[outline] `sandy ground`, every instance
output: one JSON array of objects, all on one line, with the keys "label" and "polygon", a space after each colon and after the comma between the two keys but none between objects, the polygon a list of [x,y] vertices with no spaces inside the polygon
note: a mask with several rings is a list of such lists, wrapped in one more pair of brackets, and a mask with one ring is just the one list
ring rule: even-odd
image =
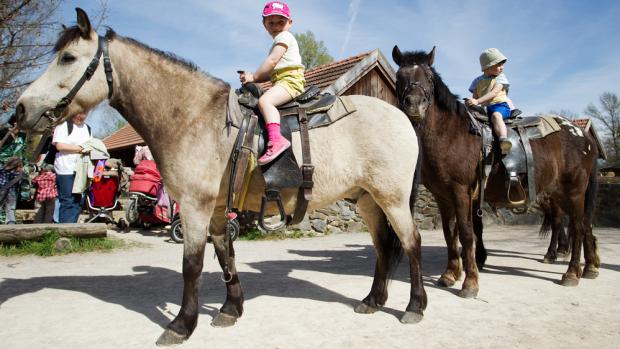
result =
[{"label": "sandy ground", "polygon": [[[481,289],[477,299],[462,299],[455,295],[458,288],[436,288],[435,282],[444,268],[446,254],[441,231],[423,231],[423,271],[429,304],[422,323],[405,326],[398,321],[408,302],[409,289],[406,265],[402,263],[390,287],[390,296],[384,310],[371,315],[355,314],[352,308],[369,292],[375,260],[369,236],[362,233],[293,240],[236,243],[238,267],[245,294],[245,313],[234,327],[214,328],[209,325],[225,297],[225,291],[211,245],[207,250],[201,295],[202,306],[196,332],[181,348],[446,348],[455,346],[461,348],[618,348],[620,339],[620,229],[596,229],[602,263],[600,277],[595,280],[582,280],[577,288],[564,288],[557,283],[566,268],[566,262],[551,265],[540,263],[548,242],[537,237],[537,226],[487,228],[485,235],[489,256],[486,270],[480,274]],[[0,257],[0,348],[153,348],[155,341],[180,307],[182,284],[181,266],[182,246],[169,242],[164,234],[129,232],[121,237],[147,244],[110,253],[94,253],[46,258],[34,257]]]}]

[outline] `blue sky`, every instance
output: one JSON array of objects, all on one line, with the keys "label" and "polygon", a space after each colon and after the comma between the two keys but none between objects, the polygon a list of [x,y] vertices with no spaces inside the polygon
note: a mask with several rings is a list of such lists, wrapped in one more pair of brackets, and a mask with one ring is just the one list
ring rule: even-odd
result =
[{"label": "blue sky", "polygon": [[[620,2],[608,0],[587,1],[575,0],[444,0],[426,1],[384,0],[380,1],[358,0],[315,0],[311,1],[289,0],[294,22],[291,32],[313,31],[318,39],[323,40],[330,54],[340,60],[378,47],[392,64],[391,51],[395,43],[403,50],[429,50],[436,45],[435,67],[453,93],[466,97],[469,84],[480,72],[478,58],[481,51],[489,47],[497,47],[509,58],[504,70],[511,83],[510,94],[517,107],[530,114],[555,110],[569,110],[581,116],[588,103],[598,104],[598,98],[604,92],[620,93]],[[255,70],[267,54],[271,40],[262,26],[260,15],[264,2],[244,0],[224,1],[176,0],[108,0],[108,16],[104,24],[113,28],[118,34],[131,37],[153,47],[174,53],[197,64],[201,69],[236,86],[240,85],[235,71],[239,69]],[[74,24],[76,5],[91,13],[96,10],[99,1],[69,0],[61,6],[60,17],[65,24]]]}]

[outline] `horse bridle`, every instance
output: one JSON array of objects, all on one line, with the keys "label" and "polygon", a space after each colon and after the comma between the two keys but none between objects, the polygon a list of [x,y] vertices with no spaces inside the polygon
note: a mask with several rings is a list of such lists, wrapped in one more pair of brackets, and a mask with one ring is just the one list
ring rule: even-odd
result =
[{"label": "horse bridle", "polygon": [[425,87],[422,83],[422,81],[413,81],[409,79],[408,80],[405,87],[401,93],[398,93],[398,101],[402,109],[404,106],[404,99],[413,89],[417,88],[421,90],[429,106],[432,102],[432,96],[434,89],[434,83],[432,77],[432,71],[429,75],[430,68],[426,65],[413,65],[422,67],[427,81],[430,86],[430,88]]},{"label": "horse bridle", "polygon": [[102,36],[98,36],[98,48],[94,56],[81,77],[65,97],[61,98],[54,108],[49,109],[42,114],[35,124],[39,122],[41,118],[45,117],[51,121],[48,129],[53,128],[56,124],[65,110],[72,101],[85,82],[91,79],[95,72],[99,64],[101,56],[103,55],[104,69],[108,86],[108,99],[111,98],[113,91],[113,79],[111,62],[109,57],[108,40]]},{"label": "horse bridle", "polygon": [[42,113],[34,125],[38,124],[43,117],[47,118],[50,122],[45,131],[34,153],[34,158],[38,157],[47,141],[54,127],[58,124],[62,114],[72,101],[85,82],[91,79],[100,63],[101,57],[103,54],[103,62],[108,88],[108,94],[107,98],[110,99],[113,93],[113,72],[109,55],[109,42],[107,38],[98,35],[98,48],[93,58],[80,78],[65,97],[64,95],[54,108],[49,109]]}]

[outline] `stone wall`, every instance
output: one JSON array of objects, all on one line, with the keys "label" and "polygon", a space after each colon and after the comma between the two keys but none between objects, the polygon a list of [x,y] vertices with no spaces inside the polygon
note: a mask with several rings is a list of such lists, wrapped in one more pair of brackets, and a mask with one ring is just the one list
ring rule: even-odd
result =
[{"label": "stone wall", "polygon": [[[322,233],[337,233],[345,231],[357,232],[362,231],[367,231],[367,228],[359,216],[355,204],[347,201],[340,201],[325,208],[310,213],[303,222],[298,225],[290,227],[289,229]],[[620,227],[620,182],[606,183],[602,182],[599,186],[594,222],[596,226]],[[485,204],[483,215],[483,222],[484,226],[495,225],[519,225],[523,224],[536,225],[542,224],[543,217],[541,212],[533,207],[525,213],[515,213],[506,209],[493,210],[489,205]],[[420,230],[441,229],[441,219],[439,210],[433,196],[424,186],[420,185],[415,206],[414,219]]]},{"label": "stone wall", "polygon": [[597,197],[597,207],[596,207],[594,223],[596,226],[615,227],[620,227],[620,182],[603,182],[600,183]]}]

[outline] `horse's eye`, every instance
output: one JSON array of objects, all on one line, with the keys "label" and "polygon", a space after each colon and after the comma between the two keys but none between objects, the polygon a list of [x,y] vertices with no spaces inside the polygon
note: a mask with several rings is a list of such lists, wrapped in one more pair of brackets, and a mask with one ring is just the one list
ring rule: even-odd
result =
[{"label": "horse's eye", "polygon": [[60,63],[63,64],[69,64],[73,63],[76,59],[76,57],[68,53],[64,53],[61,58]]}]

